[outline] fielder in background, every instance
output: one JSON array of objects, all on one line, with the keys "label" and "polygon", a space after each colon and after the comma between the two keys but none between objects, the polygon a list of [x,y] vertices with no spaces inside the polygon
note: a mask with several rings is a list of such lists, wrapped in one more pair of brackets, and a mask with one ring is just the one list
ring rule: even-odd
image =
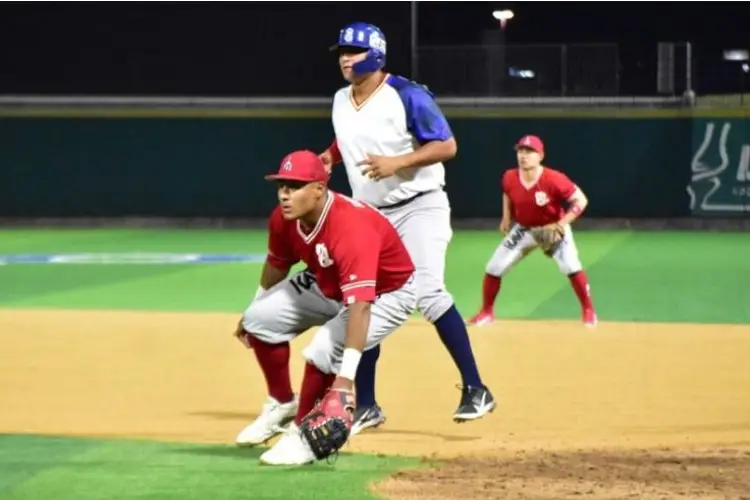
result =
[{"label": "fielder in background", "polygon": [[537,247],[554,260],[561,272],[568,277],[582,308],[582,320],[586,326],[594,327],[597,322],[597,316],[592,302],[588,280],[580,261],[570,224],[576,220],[586,208],[588,201],[585,193],[563,173],[542,165],[544,154],[544,145],[539,137],[528,135],[521,139],[515,147],[517,154],[518,167],[506,171],[502,177],[503,203],[500,231],[507,234],[487,264],[483,285],[483,300],[481,310],[469,322],[475,325],[485,325],[494,321],[494,305],[500,290],[502,277],[517,263]]},{"label": "fielder in background", "polygon": [[[386,40],[380,29],[370,24],[356,21],[340,30],[338,43],[330,48],[337,53],[342,76],[349,84],[334,94],[331,116],[336,139],[321,157],[328,167],[343,161],[354,198],[364,201],[380,210],[394,225],[410,254],[416,268],[417,307],[425,318],[433,324],[461,374],[463,387],[460,402],[452,418],[458,422],[481,418],[496,407],[494,398],[480,377],[465,324],[444,284],[445,263],[447,248],[452,236],[450,203],[444,190],[445,174],[443,163],[456,155],[457,145],[447,121],[430,92],[423,86],[402,77],[386,73],[383,69],[386,61]],[[381,349],[375,348],[364,354],[356,380],[357,409],[353,433],[385,422],[385,415],[375,399],[375,367]]]},{"label": "fielder in background", "polygon": [[[262,273],[259,293],[244,313],[235,334],[246,347],[253,349],[268,384],[270,409],[240,433],[236,442],[247,445],[260,444],[280,431],[285,419],[294,418],[279,441],[259,458],[262,463],[273,465],[301,465],[325,458],[337,452],[349,438],[355,406],[353,383],[363,351],[374,348],[407,320],[415,308],[414,266],[395,229],[383,215],[373,208],[327,189],[329,175],[316,153],[298,150],[285,157],[277,174],[265,178],[277,182],[279,204],[270,216],[268,254]],[[298,403],[292,391],[289,370],[289,341],[312,326],[322,325],[303,352],[306,364]],[[290,268],[302,260],[308,269],[287,280]],[[306,286],[300,286],[299,276],[307,273]]]}]

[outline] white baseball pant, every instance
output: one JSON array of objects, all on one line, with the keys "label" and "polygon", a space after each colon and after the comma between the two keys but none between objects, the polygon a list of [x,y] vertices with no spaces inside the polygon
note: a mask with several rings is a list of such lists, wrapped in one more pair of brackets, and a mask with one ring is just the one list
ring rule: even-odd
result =
[{"label": "white baseball pant", "polygon": [[453,297],[446,289],[444,280],[447,249],[453,234],[450,217],[451,209],[447,194],[441,189],[423,195],[400,207],[390,209],[385,207],[381,211],[395,227],[410,255],[416,269],[415,274],[417,308],[428,321],[433,322],[439,319],[454,303]]},{"label": "white baseball pant", "polygon": [[[501,243],[496,249],[486,266],[486,273],[493,276],[500,277],[504,276],[510,269],[538,246],[529,229],[516,223],[508,232]],[[582,267],[573,235],[572,230],[568,224],[565,228],[564,237],[551,256],[557,265],[561,273],[567,276],[581,271]]]},{"label": "white baseball pant", "polygon": [[[287,278],[265,292],[248,306],[243,315],[242,323],[244,330],[266,343],[275,344],[290,341],[311,327],[320,326],[309,344],[303,351],[303,357],[325,373],[338,374],[343,353],[348,313],[348,309],[339,302],[329,299],[322,295],[313,274],[305,270]],[[378,296],[371,308],[371,316],[365,350],[375,347],[407,320],[417,304],[414,277],[398,290]]]}]

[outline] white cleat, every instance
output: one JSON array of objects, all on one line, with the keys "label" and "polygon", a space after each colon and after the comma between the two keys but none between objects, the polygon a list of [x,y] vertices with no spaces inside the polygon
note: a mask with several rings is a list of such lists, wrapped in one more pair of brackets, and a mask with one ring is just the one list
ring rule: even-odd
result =
[{"label": "white cleat", "polygon": [[282,436],[276,444],[261,455],[259,459],[261,464],[270,465],[285,466],[306,465],[315,462],[316,458],[305,438],[301,434],[297,426],[293,422],[284,432]]},{"label": "white cleat", "polygon": [[260,415],[250,424],[241,431],[236,438],[236,444],[239,446],[254,446],[264,443],[278,434],[284,431],[284,427],[295,418],[298,406],[298,401],[296,395],[293,401],[286,403],[280,403],[269,395]]}]

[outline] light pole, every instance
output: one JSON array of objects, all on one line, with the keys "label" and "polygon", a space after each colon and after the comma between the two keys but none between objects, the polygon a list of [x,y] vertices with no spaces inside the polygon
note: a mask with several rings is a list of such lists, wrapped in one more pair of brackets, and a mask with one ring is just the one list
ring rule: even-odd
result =
[{"label": "light pole", "polygon": [[411,78],[414,82],[418,80],[418,18],[417,1],[410,1],[410,39],[411,61]]},{"label": "light pole", "polygon": [[740,83],[740,105],[744,105],[745,81],[745,76],[750,70],[750,66],[747,61],[750,61],[750,51],[743,49],[735,49],[731,50],[725,50],[723,53],[723,60],[730,62],[742,63],[738,65],[739,69]]},{"label": "light pole", "polygon": [[487,93],[491,96],[495,96],[502,95],[504,91],[506,75],[505,53],[506,53],[505,40],[505,29],[508,21],[514,17],[513,11],[509,10],[496,10],[492,12],[493,18],[498,21],[501,28],[499,32],[493,30],[485,32],[484,46],[487,55],[486,62]]}]

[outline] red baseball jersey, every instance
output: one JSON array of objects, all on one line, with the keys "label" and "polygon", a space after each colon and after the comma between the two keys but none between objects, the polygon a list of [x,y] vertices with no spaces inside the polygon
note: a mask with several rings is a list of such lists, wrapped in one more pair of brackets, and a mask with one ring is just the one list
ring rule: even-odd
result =
[{"label": "red baseball jersey", "polygon": [[386,218],[373,207],[340,194],[330,191],[320,219],[315,227],[306,231],[299,221],[288,221],[283,218],[280,207],[276,207],[269,220],[269,249],[267,262],[277,269],[287,269],[302,260],[314,274],[321,292],[327,297],[348,304],[358,301],[374,301],[377,295],[394,291],[402,287],[414,272],[415,268],[409,255],[396,230]]},{"label": "red baseball jersey", "polygon": [[535,183],[526,184],[521,180],[519,168],[508,169],[503,175],[502,184],[503,191],[511,201],[512,219],[522,226],[530,227],[541,226],[559,221],[565,213],[568,202],[578,188],[564,173],[547,167],[543,167],[541,174]]}]

